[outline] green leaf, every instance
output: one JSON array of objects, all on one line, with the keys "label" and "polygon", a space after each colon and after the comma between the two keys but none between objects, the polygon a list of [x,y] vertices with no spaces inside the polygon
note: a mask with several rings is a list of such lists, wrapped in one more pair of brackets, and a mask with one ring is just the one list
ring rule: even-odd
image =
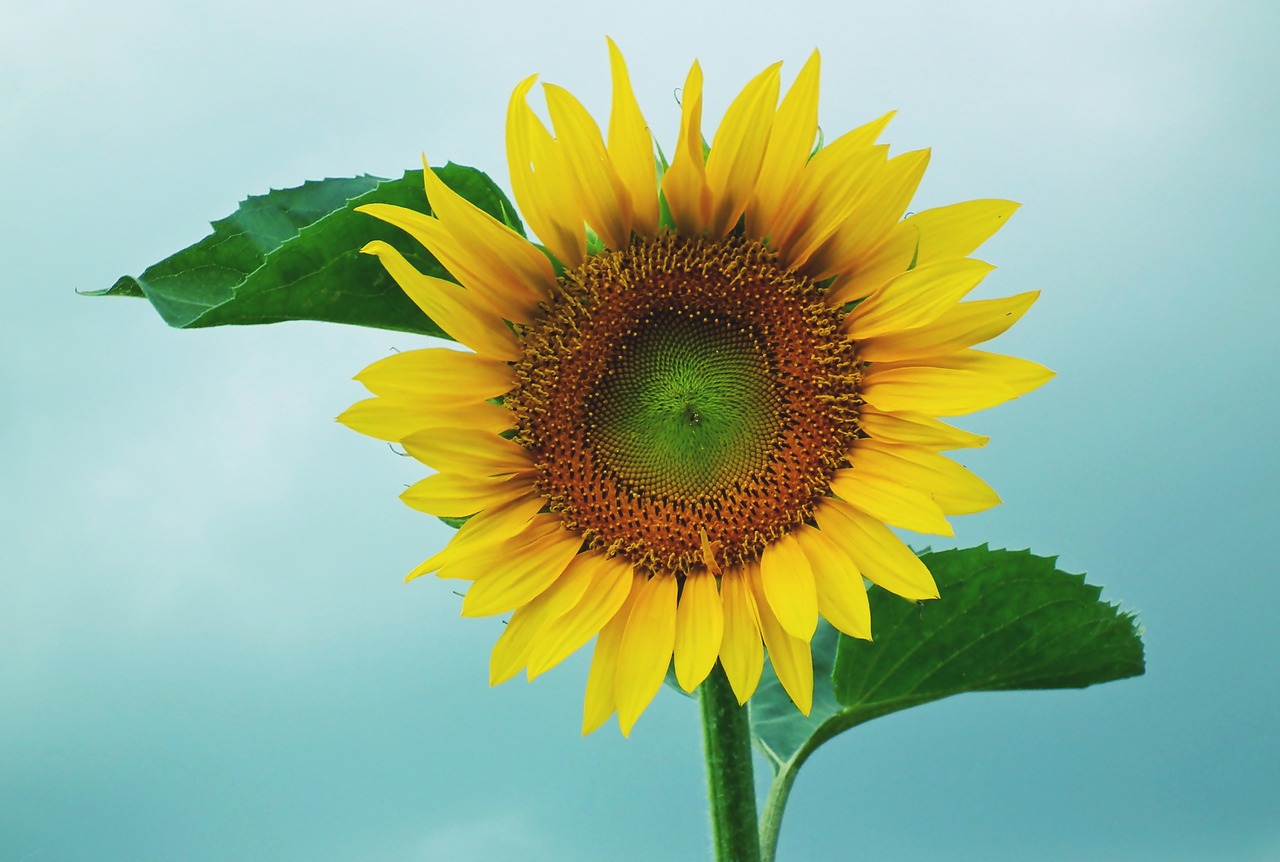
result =
[{"label": "green leaf", "polygon": [[871,596],[876,642],[841,639],[833,677],[836,695],[847,710],[855,710],[869,718],[901,707],[968,691],[1078,688],[1144,673],[1143,647],[1134,617],[1100,600],[1101,588],[1085,583],[1084,575],[1065,574],[1055,568],[1055,559],[1035,556],[1028,551],[991,551],[985,547],[932,553],[921,557],[938,583],[944,598],[915,607],[875,589]]},{"label": "green leaf", "polygon": [[[214,232],[199,242],[146,269],[140,277],[121,277],[113,287],[89,295],[146,297],[170,326],[190,328],[232,324],[260,324],[302,319],[335,322],[443,336],[441,329],[406,297],[374,257],[358,253],[367,242],[378,238],[394,245],[423,273],[451,280],[452,276],[424,249],[398,229],[355,211],[359,205],[376,202],[394,204],[429,213],[420,171],[409,171],[399,180],[385,180],[369,176],[308,182],[299,187],[247,198],[232,215],[213,223]],[[451,164],[435,170],[444,182],[463,197],[522,234],[523,228],[513,206],[491,179],[477,169]]]},{"label": "green leaf", "polygon": [[1027,689],[1078,688],[1144,673],[1143,647],[1134,616],[1100,600],[1100,588],[1085,583],[1084,576],[1057,571],[1054,559],[1035,556],[1028,551],[993,551],[983,547],[921,554],[939,587],[941,599],[916,604],[873,586],[869,592],[875,640],[867,642],[838,635],[824,624],[814,638],[815,692],[813,709],[807,718],[799,714],[771,672],[766,674],[751,702],[753,739],[776,773],[761,823],[766,859],[772,859],[783,807],[800,766],[823,742],[859,724],[896,711],[964,692]]}]

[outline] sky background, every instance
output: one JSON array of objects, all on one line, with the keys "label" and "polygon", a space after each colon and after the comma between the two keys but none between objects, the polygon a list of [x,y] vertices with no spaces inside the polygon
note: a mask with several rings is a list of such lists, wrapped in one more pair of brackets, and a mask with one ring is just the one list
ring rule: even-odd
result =
[{"label": "sky background", "polygon": [[488,652],[502,622],[460,619],[453,583],[400,578],[446,539],[447,530],[395,500],[422,467],[332,422],[363,390],[349,378],[372,360],[422,342],[402,334],[307,323],[185,332],[167,329],[144,300],[81,298],[199,239],[244,196],[324,176],[397,175],[427,156],[481,167],[507,188],[503,127],[508,93],[529,72],[570,88],[603,118],[608,104],[607,33],[622,45],[645,113],[668,152],[679,121],[673,94],[695,56],[704,64],[708,127],[752,74],[780,59],[786,85],[814,46],[823,50],[822,123],[829,137],[896,108],[885,138],[897,152],[932,145],[933,161],[912,209],[982,197],[1011,197],[1025,206],[980,255],[1001,267],[981,287],[987,297],[1042,289],[1042,300],[996,348],[1050,365],[1059,377],[1035,394],[961,424],[993,439],[965,460],[1003,495],[1004,507],[958,520],[956,544],[1032,549],[1104,586],[1104,597],[1140,612],[1147,646],[1147,676],[1079,691],[964,695],[873,722],[828,744],[801,772],[782,831],[779,862],[831,859],[1248,862],[1280,859],[1280,583],[1274,567],[1278,502],[1280,137],[1279,5],[1259,2],[681,3],[208,3],[0,0],[0,260],[0,862],[316,862],[639,862],[710,859],[697,704],[664,689],[627,741],[612,724],[586,739],[578,736],[586,654],[536,682],[487,687]]}]

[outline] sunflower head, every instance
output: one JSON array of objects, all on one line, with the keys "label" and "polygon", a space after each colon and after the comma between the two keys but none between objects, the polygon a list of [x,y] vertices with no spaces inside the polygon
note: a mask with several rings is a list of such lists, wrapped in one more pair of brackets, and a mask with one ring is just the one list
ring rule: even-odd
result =
[{"label": "sunflower head", "polygon": [[730,236],[719,240],[666,233],[591,257],[567,275],[543,318],[525,332],[526,358],[515,366],[520,384],[505,402],[516,417],[517,439],[535,458],[538,491],[588,546],[624,556],[647,571],[683,576],[702,562],[702,535],[716,543],[720,560],[734,567],[758,558],[768,544],[804,523],[857,435],[857,365],[853,342],[839,331],[839,315],[824,303],[819,288],[779,265],[776,255],[759,241]]},{"label": "sunflower head", "polygon": [[534,245],[423,172],[433,215],[384,204],[361,209],[407,231],[446,267],[456,282],[424,276],[385,242],[367,245],[411,298],[468,351],[426,348],[384,358],[357,376],[374,394],[339,417],[354,429],[395,442],[436,471],[403,494],[404,502],[431,515],[468,519],[445,548],[410,572],[471,581],[461,608],[465,616],[511,615],[491,657],[493,683],[525,670],[535,678],[593,639],[583,732],[597,729],[614,711],[627,734],[673,664],[679,685],[693,692],[719,660],[740,702],[753,694],[767,653],[786,691],[806,715],[812,702],[811,640],[820,614],[850,637],[872,637],[865,579],[913,601],[938,596],[932,577],[889,527],[950,536],[946,516],[980,511],[1000,502],[992,490],[943,452],[986,444],[986,439],[939,421],[1002,403],[1042,384],[1051,374],[1034,363],[972,349],[1013,325],[1037,295],[962,302],[992,267],[969,256],[1017,207],[1008,201],[978,200],[903,216],[929,159],[927,151],[890,156],[878,141],[888,114],[816,150],[819,55],[811,56],[779,104],[779,65],[762,71],[731,103],[708,149],[702,144],[702,69],[695,63],[684,83],[680,129],[670,166],[664,170],[633,93],[622,56],[610,41],[613,99],[607,135],[567,90],[544,85],[550,129],[528,107],[533,77],[517,86],[507,112],[509,165],[516,201],[542,245]]}]

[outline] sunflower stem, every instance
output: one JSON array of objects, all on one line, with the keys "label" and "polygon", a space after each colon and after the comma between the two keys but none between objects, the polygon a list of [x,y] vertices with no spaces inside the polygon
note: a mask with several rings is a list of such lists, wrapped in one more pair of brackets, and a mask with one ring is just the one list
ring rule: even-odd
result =
[{"label": "sunflower stem", "polygon": [[709,802],[716,862],[761,862],[750,732],[747,709],[739,704],[719,663],[699,688],[708,778]]}]

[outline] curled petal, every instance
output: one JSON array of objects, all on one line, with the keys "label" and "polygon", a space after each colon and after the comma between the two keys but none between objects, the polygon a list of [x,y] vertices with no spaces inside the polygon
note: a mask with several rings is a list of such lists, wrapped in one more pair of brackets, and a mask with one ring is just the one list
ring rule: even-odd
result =
[{"label": "curled petal", "polygon": [[522,354],[513,331],[492,308],[492,297],[487,302],[458,284],[419,273],[395,248],[384,242],[375,241],[365,244],[360,253],[375,255],[407,296],[452,338],[484,356],[507,361],[518,359]]},{"label": "curled petal", "polygon": [[614,42],[608,39],[613,86],[613,98],[607,145],[608,153],[619,178],[627,190],[633,214],[633,230],[645,237],[655,237],[658,227],[657,174],[652,136],[637,103],[623,57]]},{"label": "curled petal", "polygon": [[530,227],[558,260],[568,267],[577,267],[585,259],[585,233],[582,226],[583,218],[568,181],[569,174],[562,155],[550,134],[528,105],[527,96],[537,77],[531,75],[517,86],[509,102],[507,117],[507,151],[512,188],[519,207]]},{"label": "curled petal", "polygon": [[712,196],[707,178],[703,150],[701,126],[702,100],[702,71],[696,60],[687,77],[682,93],[682,115],[677,145],[670,167],[663,177],[662,186],[673,220],[681,233],[695,235],[702,232],[711,217]]}]

